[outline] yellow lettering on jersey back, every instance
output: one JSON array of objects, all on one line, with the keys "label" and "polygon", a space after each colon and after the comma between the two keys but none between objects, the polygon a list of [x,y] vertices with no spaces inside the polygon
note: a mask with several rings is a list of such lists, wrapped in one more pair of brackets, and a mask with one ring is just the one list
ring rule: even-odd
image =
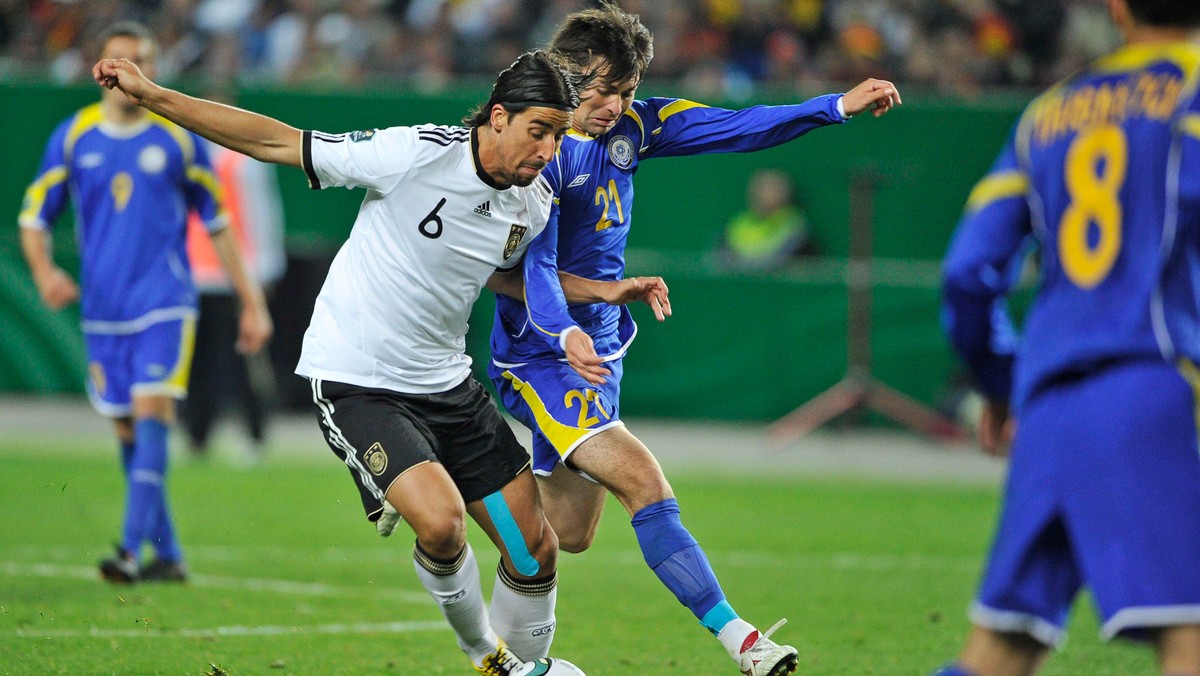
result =
[{"label": "yellow lettering on jersey back", "polygon": [[[1064,273],[1071,282],[1083,289],[1093,288],[1109,274],[1121,249],[1123,213],[1118,195],[1126,177],[1128,157],[1128,143],[1123,128],[1110,124],[1083,133],[1074,140],[1068,150],[1064,167],[1067,188],[1072,201],[1063,214],[1059,226],[1057,241],[1059,255]],[[1094,224],[1097,235],[1094,247],[1089,241]]]},{"label": "yellow lettering on jersey back", "polygon": [[132,195],[134,184],[132,177],[126,172],[119,172],[113,178],[110,185],[110,190],[117,213],[124,211]]},{"label": "yellow lettering on jersey back", "polygon": [[1132,118],[1143,118],[1167,123],[1173,114],[1183,89],[1183,80],[1176,74],[1171,73],[1159,75],[1140,73],[1121,81],[1082,86],[1068,91],[1055,91],[1032,108],[1034,135],[1042,145],[1049,145],[1068,135],[1111,124],[1120,124]]}]

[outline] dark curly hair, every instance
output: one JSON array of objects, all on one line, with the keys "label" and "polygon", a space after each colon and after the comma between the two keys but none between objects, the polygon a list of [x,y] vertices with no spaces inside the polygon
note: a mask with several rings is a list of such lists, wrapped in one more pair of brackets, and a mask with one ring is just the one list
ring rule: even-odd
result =
[{"label": "dark curly hair", "polygon": [[605,1],[599,7],[576,12],[568,16],[550,41],[550,49],[564,58],[574,72],[584,72],[597,57],[605,60],[607,66],[602,74],[606,82],[617,83],[633,80],[640,83],[653,56],[653,36],[641,22],[638,15],[629,14],[613,3]]},{"label": "dark curly hair", "polygon": [[542,50],[524,53],[506,69],[499,74],[486,103],[475,108],[463,118],[463,124],[471,127],[482,126],[488,123],[493,107],[499,103],[509,114],[514,115],[530,107],[547,107],[570,111],[580,105],[579,90],[585,87],[590,78],[571,73],[561,60]]}]

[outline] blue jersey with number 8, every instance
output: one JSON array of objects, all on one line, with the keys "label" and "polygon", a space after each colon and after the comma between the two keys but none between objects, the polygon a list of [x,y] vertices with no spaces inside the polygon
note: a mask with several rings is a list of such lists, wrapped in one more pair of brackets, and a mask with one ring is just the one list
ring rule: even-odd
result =
[{"label": "blue jersey with number 8", "polygon": [[[1084,73],[1049,90],[1029,105],[990,172],[975,186],[945,263],[945,319],[952,342],[969,363],[985,393],[994,398],[1010,397],[1017,407],[1041,387],[1059,378],[1125,360],[1200,361],[1200,103],[1197,99],[1200,47],[1177,43],[1128,46],[1100,60]],[[1025,241],[1036,240],[1040,256],[1040,289],[1026,318],[1022,343],[1015,340],[1000,298],[1011,289]]]}]

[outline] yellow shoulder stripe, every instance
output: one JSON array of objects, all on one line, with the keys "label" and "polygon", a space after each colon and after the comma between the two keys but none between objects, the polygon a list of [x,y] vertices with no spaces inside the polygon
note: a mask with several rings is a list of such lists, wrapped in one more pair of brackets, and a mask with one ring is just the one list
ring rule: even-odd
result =
[{"label": "yellow shoulder stripe", "polygon": [[185,130],[174,123],[156,114],[151,113],[148,118],[152,123],[164,129],[176,142],[179,146],[183,154],[185,166],[191,165],[194,160],[194,148],[192,136]]},{"label": "yellow shoulder stripe", "polygon": [[65,166],[55,166],[40,175],[27,189],[24,198],[23,207],[19,216],[19,223],[26,223],[41,219],[39,213],[45,202],[46,196],[50,190],[67,179],[67,170]]},{"label": "yellow shoulder stripe", "polygon": [[668,105],[660,109],[658,116],[660,121],[664,121],[671,116],[682,111],[694,108],[703,107],[709,107],[704,104],[694,102],[683,99],[679,99]]},{"label": "yellow shoulder stripe", "polygon": [[68,130],[63,144],[64,160],[69,163],[75,143],[83,134],[99,125],[103,118],[103,114],[99,102],[88,106],[78,111]]},{"label": "yellow shoulder stripe", "polygon": [[625,111],[624,115],[629,117],[634,120],[642,134],[644,137],[645,133],[644,124],[638,113],[631,107]]},{"label": "yellow shoulder stripe", "polygon": [[1178,66],[1185,75],[1194,71],[1200,64],[1200,46],[1184,42],[1160,44],[1135,44],[1124,47],[1096,62],[1095,70],[1101,72],[1118,72],[1139,70],[1157,61],[1168,61]]},{"label": "yellow shoulder stripe", "polygon": [[993,173],[985,177],[974,187],[968,199],[966,208],[968,212],[976,212],[998,200],[1007,198],[1024,196],[1028,190],[1029,180],[1024,172],[1012,170]]},{"label": "yellow shoulder stripe", "polygon": [[218,208],[218,215],[222,217],[225,213],[224,197],[222,188],[217,178],[210,170],[194,165],[187,166],[186,175],[188,180],[201,186],[211,194]]}]

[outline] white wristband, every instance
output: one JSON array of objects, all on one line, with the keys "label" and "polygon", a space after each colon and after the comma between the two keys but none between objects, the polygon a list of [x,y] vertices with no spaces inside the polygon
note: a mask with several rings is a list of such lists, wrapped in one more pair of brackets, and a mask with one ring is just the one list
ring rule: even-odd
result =
[{"label": "white wristband", "polygon": [[581,331],[582,329],[577,325],[571,325],[562,331],[559,335],[559,346],[565,355],[566,349],[566,339],[571,332],[576,331]]},{"label": "white wristband", "polygon": [[844,94],[838,97],[836,101],[836,105],[837,111],[840,117],[844,120],[849,119],[849,117],[845,112],[843,102],[844,98]]}]

